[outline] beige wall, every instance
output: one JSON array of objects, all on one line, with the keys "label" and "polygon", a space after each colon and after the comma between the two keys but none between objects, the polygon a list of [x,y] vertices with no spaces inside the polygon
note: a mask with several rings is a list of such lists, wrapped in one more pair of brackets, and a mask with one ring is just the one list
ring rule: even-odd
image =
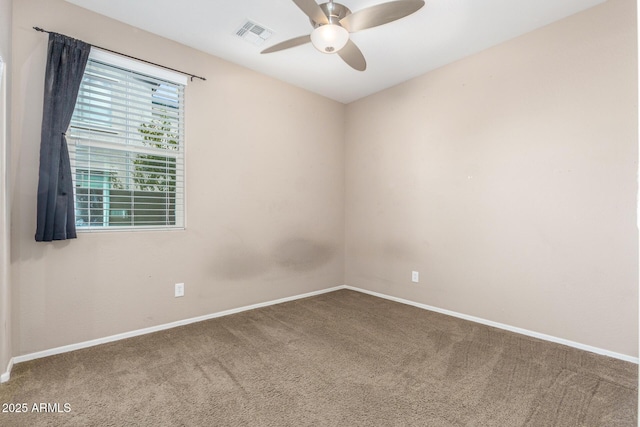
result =
[{"label": "beige wall", "polygon": [[[344,175],[343,128],[344,106],[213,57],[94,14],[60,0],[21,0],[13,5],[13,142],[12,171],[16,178],[13,193],[13,326],[14,356],[229,309],[341,285],[343,280]],[[190,82],[186,92],[187,190],[187,231],[81,234],[77,240],[44,244],[34,242],[39,137],[47,36],[32,29],[35,25],[206,77],[207,81]],[[186,283],[186,296],[177,299],[172,296],[175,282]]]},{"label": "beige wall", "polygon": [[[11,263],[13,356],[339,285],[344,283],[637,357],[638,249],[636,225],[637,103],[635,6],[633,0],[614,0],[346,107],[232,64],[91,13],[60,0],[22,0],[14,3],[11,120],[10,196],[12,219]],[[207,77],[207,82],[194,81],[187,88],[187,231],[81,234],[77,240],[44,244],[34,242],[38,152],[46,36],[31,29],[36,25]],[[174,299],[173,283],[186,282],[186,297]],[[421,271],[420,284],[410,283],[411,270]]]},{"label": "beige wall", "polygon": [[[633,0],[610,0],[604,4],[352,104],[347,109],[346,158],[346,284],[629,355],[638,355],[638,250],[636,212],[638,146],[636,12]],[[420,271],[420,284],[411,283],[411,270]]]},{"label": "beige wall", "polygon": [[6,373],[12,355],[11,340],[11,314],[9,272],[10,259],[9,246],[10,239],[9,232],[10,207],[7,175],[8,143],[8,128],[9,124],[7,103],[9,96],[8,92],[9,86],[8,73],[11,62],[11,32],[12,0],[0,0],[0,60],[0,118],[0,375]]}]

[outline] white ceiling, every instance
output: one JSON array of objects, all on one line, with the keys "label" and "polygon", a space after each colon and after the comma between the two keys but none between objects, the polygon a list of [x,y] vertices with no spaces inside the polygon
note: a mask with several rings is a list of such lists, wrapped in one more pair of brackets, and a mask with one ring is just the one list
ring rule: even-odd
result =
[{"label": "white ceiling", "polygon": [[[351,38],[362,51],[367,61],[367,70],[363,72],[353,70],[337,56],[320,53],[309,44],[261,56],[260,51],[272,45],[291,38],[310,33],[312,28],[306,15],[290,0],[66,0],[72,3],[134,26],[173,40],[344,103],[356,100],[540,27],[601,3],[606,0],[426,0],[426,5],[414,14],[392,23],[351,34]],[[235,34],[247,19],[273,31],[274,35],[260,47],[248,42]],[[386,1],[382,0],[338,0],[353,12]],[[186,70],[198,74],[200,70]]]}]

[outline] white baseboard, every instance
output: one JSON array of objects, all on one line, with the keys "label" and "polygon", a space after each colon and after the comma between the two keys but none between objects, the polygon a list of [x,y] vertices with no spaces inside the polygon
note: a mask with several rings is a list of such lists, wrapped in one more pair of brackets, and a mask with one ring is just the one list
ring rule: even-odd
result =
[{"label": "white baseboard", "polygon": [[339,286],[247,306],[182,320],[87,341],[13,357],[10,361],[5,373],[0,375],[0,384],[9,380],[13,365],[19,363],[107,343],[173,328],[215,318],[282,303],[310,297],[343,289],[347,289],[435,312],[490,326],[543,340],[561,344],[637,364],[639,363],[639,358],[626,355],[571,341],[564,339],[512,326],[427,305],[347,285]]},{"label": "white baseboard", "polygon": [[455,317],[481,324],[548,341],[590,352],[618,359],[637,364],[639,364],[639,358],[587,345],[557,337],[520,328],[472,316],[411,301],[351,286],[345,285],[343,288],[363,293],[423,309]]},{"label": "white baseboard", "polygon": [[[19,363],[45,357],[68,352],[133,337],[169,329],[185,325],[215,318],[282,303],[310,297],[343,289],[344,285],[307,293],[242,307],[173,322],[105,337],[50,349],[14,357],[11,362]],[[2,375],[7,375],[7,380],[10,372]]]},{"label": "white baseboard", "polygon": [[14,358],[11,358],[8,364],[6,371],[0,375],[0,383],[4,383],[8,381],[9,381],[14,362]]}]

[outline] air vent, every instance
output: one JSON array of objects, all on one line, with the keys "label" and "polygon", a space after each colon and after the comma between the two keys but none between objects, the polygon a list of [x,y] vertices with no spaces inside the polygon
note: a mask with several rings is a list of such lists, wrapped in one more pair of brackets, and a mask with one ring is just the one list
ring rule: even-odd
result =
[{"label": "air vent", "polygon": [[259,24],[257,24],[251,21],[247,20],[236,32],[237,36],[255,45],[259,46],[263,44],[265,40],[266,40],[273,35],[273,31],[270,30]]}]

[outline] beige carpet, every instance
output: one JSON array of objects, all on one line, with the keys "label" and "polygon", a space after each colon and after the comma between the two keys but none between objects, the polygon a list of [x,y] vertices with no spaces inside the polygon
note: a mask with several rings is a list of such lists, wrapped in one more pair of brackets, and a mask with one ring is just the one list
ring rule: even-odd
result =
[{"label": "beige carpet", "polygon": [[[220,318],[166,331],[16,365],[10,381],[0,386],[0,403],[27,403],[28,413],[15,414],[0,413],[0,426],[62,425],[67,426],[515,426],[637,426],[637,365],[530,338],[347,290],[340,291]],[[61,413],[32,413],[34,403],[48,403]]]}]

